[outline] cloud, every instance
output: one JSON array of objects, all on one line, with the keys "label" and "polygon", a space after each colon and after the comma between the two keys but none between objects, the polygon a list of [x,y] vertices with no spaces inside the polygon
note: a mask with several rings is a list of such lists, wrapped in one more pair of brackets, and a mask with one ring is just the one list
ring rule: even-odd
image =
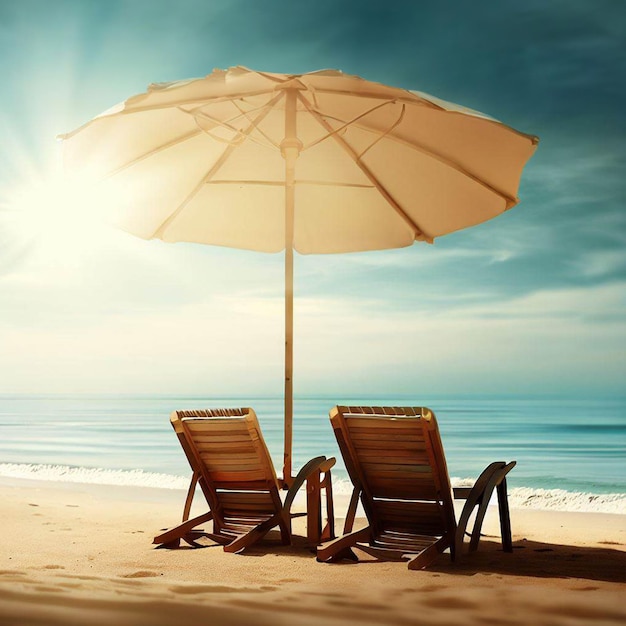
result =
[{"label": "cloud", "polygon": [[282,392],[282,257],[120,238],[51,236],[45,229],[18,237],[6,201],[8,187],[30,184],[55,169],[57,154],[55,137],[156,81],[198,76],[239,63],[266,70],[303,71],[332,66],[386,83],[429,92],[485,112],[542,138],[522,177],[520,205],[488,223],[441,238],[435,245],[361,255],[296,257],[296,388],[307,392],[376,390],[381,393],[436,391],[601,391],[621,389],[624,370],[623,286],[625,278],[624,167],[626,156],[621,129],[625,96],[623,39],[624,15],[613,2],[575,0],[503,2],[485,9],[463,1],[426,5],[402,1],[393,12],[378,2],[320,0],[310,4],[229,2],[98,2],[25,0],[19,3],[0,3],[0,50],[4,90],[0,108],[0,286],[3,305],[0,314],[0,389],[7,391],[173,391]]}]

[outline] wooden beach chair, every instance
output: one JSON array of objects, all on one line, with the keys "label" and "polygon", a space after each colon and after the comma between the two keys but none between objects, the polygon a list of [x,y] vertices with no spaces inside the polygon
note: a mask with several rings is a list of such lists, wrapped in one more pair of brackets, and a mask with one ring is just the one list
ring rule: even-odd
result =
[{"label": "wooden beach chair", "polygon": [[[352,548],[357,548],[383,560],[409,560],[408,569],[419,569],[427,566],[444,550],[449,549],[452,560],[460,554],[468,521],[476,508],[476,514],[470,542],[470,550],[476,550],[482,523],[493,490],[497,488],[503,546],[505,551],[512,551],[511,532],[506,487],[506,476],[516,463],[495,462],[489,465],[471,488],[452,490],[436,418],[431,410],[423,407],[354,407],[338,406],[331,410],[330,418],[348,473],[354,486],[344,528],[344,535],[317,548],[318,560],[329,562],[343,559],[358,560]],[[365,528],[352,532],[359,497],[369,522]],[[453,497],[467,499],[457,526],[453,504]]]},{"label": "wooden beach chair", "polygon": [[[182,523],[156,536],[153,543],[166,547],[178,547],[182,539],[194,546],[199,537],[207,537],[223,545],[226,552],[240,552],[262,538],[273,528],[279,527],[283,544],[291,544],[291,518],[307,514],[307,536],[309,544],[314,545],[334,537],[334,524],[331,477],[331,469],[336,459],[321,456],[311,460],[299,471],[282,502],[274,467],[260,429],[256,414],[251,408],[173,411],[170,420],[192,469],[193,473],[183,512]],[[189,520],[193,497],[198,484],[211,510]],[[297,492],[307,482],[307,512],[292,514],[290,509]],[[325,490],[327,521],[322,530],[321,490]],[[212,532],[197,530],[198,526],[212,520]]]}]

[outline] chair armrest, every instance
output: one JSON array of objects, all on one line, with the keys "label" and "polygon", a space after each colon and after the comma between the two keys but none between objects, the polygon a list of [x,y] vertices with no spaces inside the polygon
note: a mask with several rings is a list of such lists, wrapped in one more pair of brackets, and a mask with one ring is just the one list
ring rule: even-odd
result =
[{"label": "chair armrest", "polygon": [[473,487],[458,487],[453,489],[453,499],[468,499],[472,491]]},{"label": "chair armrest", "polygon": [[[499,489],[501,484],[506,488],[506,476],[516,464],[515,460],[508,463],[500,461],[491,463],[482,473],[471,488],[458,488],[453,490],[455,498],[466,499],[457,527],[455,542],[456,553],[460,556],[464,537],[469,519],[475,507],[479,506],[474,522],[474,526],[471,533],[470,550],[476,550],[480,536],[480,532],[488,503],[495,487]],[[507,501],[502,501],[505,497],[505,489],[502,495],[499,495],[500,516],[503,542],[507,550],[511,543],[510,534],[510,524]]]},{"label": "chair armrest", "polygon": [[330,470],[336,463],[336,458],[334,457],[329,457],[331,458],[327,458],[325,462],[320,465],[319,471],[324,473]]},{"label": "chair armrest", "polygon": [[303,466],[298,473],[288,491],[283,506],[283,511],[288,513],[297,493],[307,479],[316,473],[324,473],[330,470],[331,467],[335,465],[336,461],[334,457],[327,458],[323,455],[312,459]]},{"label": "chair armrest", "polygon": [[462,487],[453,489],[455,499],[464,499],[467,501],[464,507],[470,509],[474,507],[486,496],[490,498],[494,488],[503,480],[508,472],[517,464],[514,460],[508,464],[502,461],[494,462],[485,468],[472,487]]}]

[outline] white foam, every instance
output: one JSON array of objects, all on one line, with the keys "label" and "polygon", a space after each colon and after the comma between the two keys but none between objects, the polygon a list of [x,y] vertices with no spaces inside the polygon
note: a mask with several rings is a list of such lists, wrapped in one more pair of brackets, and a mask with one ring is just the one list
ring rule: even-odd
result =
[{"label": "white foam", "polygon": [[[139,486],[168,489],[187,489],[190,478],[162,473],[147,472],[139,469],[129,470],[118,470],[98,468],[76,467],[63,465],[0,463],[0,475],[5,477],[51,481],[126,486]],[[626,514],[626,494],[600,494],[573,492],[560,489],[539,489],[527,487],[509,488],[509,503],[511,508],[526,508],[564,511]],[[353,487],[349,479],[333,477],[333,491],[340,496],[351,495]],[[453,487],[470,486],[474,483],[472,479],[453,477],[451,480]]]},{"label": "white foam", "polygon": [[561,489],[535,489],[524,487],[509,489],[509,503],[511,508],[526,508],[578,512],[594,512],[603,513],[626,514],[626,494],[598,494],[566,491]]},{"label": "white foam", "polygon": [[[510,508],[527,508],[543,510],[555,510],[567,512],[581,512],[626,514],[626,494],[598,494],[579,492],[572,492],[561,489],[548,489],[524,487],[512,488],[508,487],[508,499]],[[453,487],[472,487],[473,479],[452,477],[451,481]],[[495,492],[491,502],[495,503]]]},{"label": "white foam", "polygon": [[75,467],[63,465],[27,464],[0,463],[0,476],[16,478],[64,482],[127,486],[140,486],[171,489],[187,489],[189,485],[189,477],[183,477],[160,473],[146,472],[140,469],[126,470],[117,470],[98,468]]}]

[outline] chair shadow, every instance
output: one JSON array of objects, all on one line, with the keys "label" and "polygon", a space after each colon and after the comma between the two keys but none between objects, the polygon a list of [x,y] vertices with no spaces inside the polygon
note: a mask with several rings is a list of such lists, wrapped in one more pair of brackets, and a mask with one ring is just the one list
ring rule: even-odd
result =
[{"label": "chair shadow", "polygon": [[571,578],[620,583],[626,582],[626,552],[622,549],[551,544],[524,539],[513,542],[513,553],[504,553],[499,542],[481,539],[478,550],[472,553],[467,552],[467,543],[461,558],[454,563],[450,562],[448,555],[442,555],[428,570],[470,576],[481,573],[488,573],[539,578]]},{"label": "chair shadow", "polygon": [[[572,578],[619,583],[626,583],[626,551],[612,548],[576,546],[544,543],[525,539],[513,541],[513,553],[504,553],[499,541],[481,538],[477,552],[468,553],[468,544],[465,542],[463,555],[453,563],[447,553],[440,556],[426,571],[469,576],[486,573],[539,578]],[[315,549],[308,544],[305,537],[292,535],[292,545],[282,545],[279,531],[272,530],[259,542],[239,554],[247,558],[271,555],[287,555],[293,558],[315,559]],[[192,546],[182,541],[179,548],[158,547],[154,549],[190,550],[197,549],[223,549],[220,545],[207,538],[201,538]],[[359,566],[354,562],[344,561],[332,566],[343,565]],[[359,552],[359,558],[363,558],[372,563],[371,557]]]},{"label": "chair shadow", "polygon": [[[269,554],[276,555],[286,555],[297,558],[315,559],[316,548],[309,545],[307,538],[297,535],[292,535],[292,545],[283,545],[281,539],[279,531],[272,530],[260,541],[247,548],[243,552],[234,554],[247,557],[262,557]],[[155,550],[176,550],[217,549],[223,549],[223,546],[213,541],[207,537],[201,537],[191,545],[182,539],[179,547],[174,547],[163,545],[155,546]]]}]

